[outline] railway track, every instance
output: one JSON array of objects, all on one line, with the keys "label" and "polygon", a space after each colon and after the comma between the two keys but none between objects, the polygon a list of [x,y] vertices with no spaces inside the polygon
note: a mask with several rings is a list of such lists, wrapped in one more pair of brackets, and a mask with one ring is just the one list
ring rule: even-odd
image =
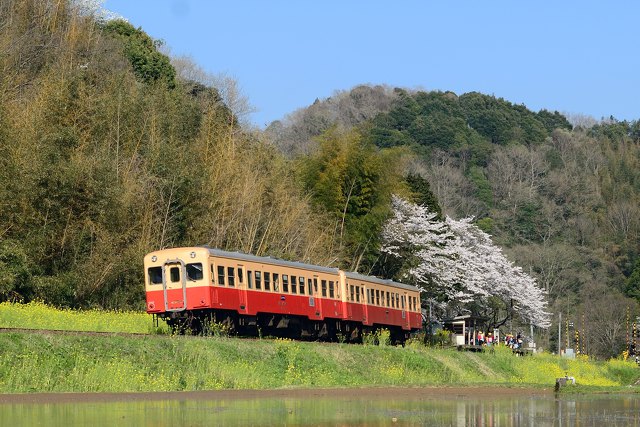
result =
[{"label": "railway track", "polygon": [[98,331],[80,331],[70,330],[48,329],[24,328],[16,328],[0,327],[0,333],[10,333],[15,332],[24,333],[45,334],[56,335],[54,334],[67,335],[75,335],[98,336],[129,336],[133,337],[148,336],[169,336],[167,335],[155,335],[147,333],[116,332]]}]

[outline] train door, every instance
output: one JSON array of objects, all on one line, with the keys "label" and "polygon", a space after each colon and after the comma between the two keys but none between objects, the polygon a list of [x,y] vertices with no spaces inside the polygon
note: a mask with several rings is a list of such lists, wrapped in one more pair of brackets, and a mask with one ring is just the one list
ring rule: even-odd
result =
[{"label": "train door", "polygon": [[402,321],[403,327],[411,329],[410,328],[410,316],[408,312],[407,313],[408,303],[408,299],[409,297],[406,292],[401,295],[402,313]]},{"label": "train door", "polygon": [[186,287],[186,271],[184,262],[178,258],[174,260],[166,260],[163,266],[163,284],[165,307],[165,311],[182,311],[187,308]]},{"label": "train door", "polygon": [[309,297],[310,302],[310,306],[315,306],[315,311],[317,317],[323,317],[322,310],[322,299],[320,295],[319,284],[319,280],[317,275],[313,275],[313,281],[312,292],[310,298]]},{"label": "train door", "polygon": [[239,306],[241,311],[246,311],[247,307],[247,284],[246,271],[243,265],[238,265],[237,271],[238,279],[239,302]]}]

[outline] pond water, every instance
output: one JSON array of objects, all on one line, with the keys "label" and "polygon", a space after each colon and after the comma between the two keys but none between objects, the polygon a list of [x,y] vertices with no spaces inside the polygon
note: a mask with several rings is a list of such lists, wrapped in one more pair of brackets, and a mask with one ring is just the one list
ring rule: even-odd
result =
[{"label": "pond water", "polygon": [[401,426],[405,425],[450,426],[640,426],[640,395],[588,395],[555,397],[552,393],[529,395],[502,393],[496,396],[486,395],[480,398],[467,391],[463,394],[447,393],[398,398],[392,391],[375,396],[359,396],[356,389],[351,397],[342,393],[338,396],[275,396],[268,397],[192,399],[110,401],[74,401],[39,403],[0,403],[0,426],[154,426]]}]

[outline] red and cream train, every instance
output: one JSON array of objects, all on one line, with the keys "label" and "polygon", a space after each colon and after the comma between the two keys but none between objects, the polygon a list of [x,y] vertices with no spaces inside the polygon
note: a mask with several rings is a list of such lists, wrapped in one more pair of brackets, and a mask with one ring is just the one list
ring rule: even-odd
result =
[{"label": "red and cream train", "polygon": [[382,328],[390,329],[392,341],[401,342],[422,326],[419,291],[416,287],[374,277],[308,264],[201,247],[187,247],[161,250],[149,253],[144,259],[147,312],[164,319],[173,328],[188,328],[196,333],[209,321],[221,322],[237,333],[251,335],[258,334],[317,339],[359,341],[363,333]]}]

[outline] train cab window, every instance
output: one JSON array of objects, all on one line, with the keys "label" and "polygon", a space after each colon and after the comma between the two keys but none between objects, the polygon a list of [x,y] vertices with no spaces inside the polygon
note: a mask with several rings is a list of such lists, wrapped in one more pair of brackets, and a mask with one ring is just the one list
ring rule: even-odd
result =
[{"label": "train cab window", "polygon": [[375,291],[376,300],[375,304],[378,305],[380,305],[380,292],[377,288]]},{"label": "train cab window", "polygon": [[251,271],[247,271],[247,281],[248,289],[252,289],[253,287],[253,275],[252,277],[253,272]]},{"label": "train cab window", "polygon": [[227,268],[228,274],[228,285],[231,287],[235,286],[235,268],[231,267],[229,267]]},{"label": "train cab window", "polygon": [[321,280],[321,285],[322,297],[326,297],[327,295],[327,284],[326,280]]},{"label": "train cab window", "polygon": [[264,288],[266,291],[270,291],[271,289],[271,284],[270,286],[271,280],[270,276],[271,277],[269,272],[265,272],[264,275]]},{"label": "train cab window", "polygon": [[283,274],[282,277],[282,281],[283,291],[284,293],[288,293],[289,291],[289,276]]},{"label": "train cab window", "polygon": [[291,291],[293,294],[297,294],[297,277],[292,275],[291,278]]},{"label": "train cab window", "polygon": [[350,285],[350,291],[349,295],[350,301],[355,301],[355,289],[354,285]]},{"label": "train cab window", "polygon": [[149,280],[150,284],[162,284],[162,267],[150,267],[148,270]]},{"label": "train cab window", "polygon": [[170,270],[170,278],[171,282],[180,282],[180,268],[178,267],[172,267]]},{"label": "train cab window", "polygon": [[237,270],[238,282],[239,287],[241,285],[244,283],[244,279],[243,268],[239,266]]},{"label": "train cab window", "polygon": [[217,267],[218,275],[218,285],[220,286],[224,286],[225,282],[225,273],[224,266],[219,266]]},{"label": "train cab window", "polygon": [[299,290],[301,295],[304,295],[305,293],[305,279],[304,277],[300,277],[298,278],[299,282]]},{"label": "train cab window", "polygon": [[334,287],[334,281],[329,281],[329,297],[331,298],[335,298]]},{"label": "train cab window", "polygon": [[273,288],[274,292],[279,292],[279,274],[275,273],[273,273]]},{"label": "train cab window", "polygon": [[262,286],[262,278],[261,271],[255,271],[255,281],[256,289],[261,290]]},{"label": "train cab window", "polygon": [[188,280],[195,281],[202,280],[203,278],[203,268],[202,263],[191,263],[186,265],[186,269],[187,277]]}]

